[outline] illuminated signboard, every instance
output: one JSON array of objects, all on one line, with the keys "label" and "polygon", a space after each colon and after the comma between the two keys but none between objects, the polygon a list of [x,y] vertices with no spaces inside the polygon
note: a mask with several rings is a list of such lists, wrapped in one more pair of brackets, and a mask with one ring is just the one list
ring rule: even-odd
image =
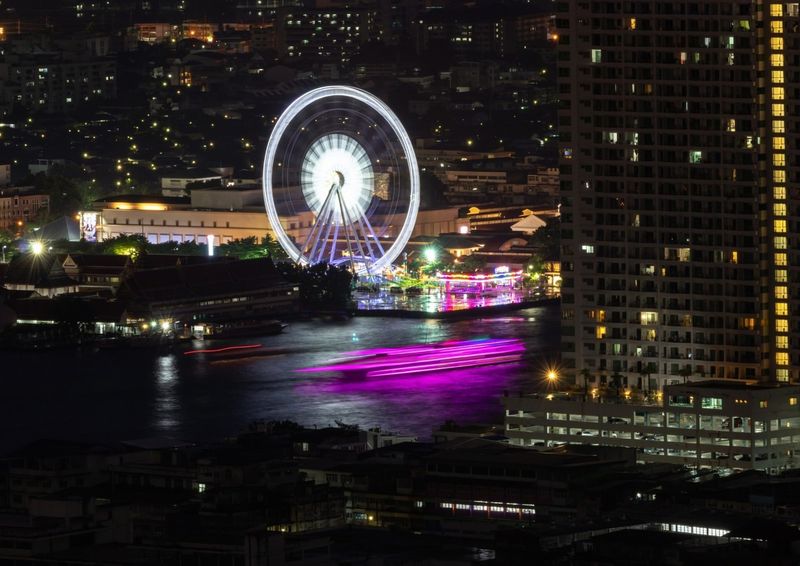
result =
[{"label": "illuminated signboard", "polygon": [[80,212],[80,222],[81,238],[90,242],[97,242],[97,225],[98,213],[94,212]]}]

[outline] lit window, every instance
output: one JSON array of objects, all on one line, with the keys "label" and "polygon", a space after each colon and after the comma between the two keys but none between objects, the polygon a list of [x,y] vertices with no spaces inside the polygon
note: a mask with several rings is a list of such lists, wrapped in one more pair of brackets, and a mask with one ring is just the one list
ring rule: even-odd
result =
[{"label": "lit window", "polygon": [[783,100],[784,98],[784,88],[782,87],[772,87],[771,91],[771,95],[773,100]]},{"label": "lit window", "polygon": [[773,120],[772,125],[773,134],[774,133],[784,133],[785,131],[785,122],[782,120]]},{"label": "lit window", "polygon": [[698,163],[702,162],[703,156],[702,151],[697,150],[693,150],[689,152],[689,162],[692,163]]},{"label": "lit window", "polygon": [[776,253],[775,256],[774,260],[776,265],[781,266],[786,266],[787,264],[787,254],[785,253]]},{"label": "lit window", "polygon": [[773,181],[777,183],[785,183],[786,181],[786,174],[785,170],[777,170],[773,171]]},{"label": "lit window", "polygon": [[771,73],[771,78],[773,83],[778,84],[783,84],[784,82],[784,74],[783,70],[772,70]]},{"label": "lit window", "polygon": [[782,250],[783,250],[787,249],[787,238],[784,236],[777,236],[775,237],[774,238],[774,245],[775,249]]},{"label": "lit window", "polygon": [[768,401],[766,400],[762,400],[760,401],[759,402],[759,408],[767,408],[768,406]]},{"label": "lit window", "polygon": [[596,338],[599,339],[604,339],[605,336],[607,332],[607,330],[605,326],[599,326],[597,327],[596,328]]},{"label": "lit window", "polygon": [[779,20],[774,20],[770,22],[770,29],[771,33],[783,33],[783,22]]},{"label": "lit window", "polygon": [[784,283],[788,282],[788,277],[787,270],[781,269],[777,269],[779,270],[775,270],[775,281],[779,283]]},{"label": "lit window", "polygon": [[788,287],[786,286],[776,286],[775,289],[775,297],[778,299],[788,299]]},{"label": "lit window", "polygon": [[581,246],[581,250],[585,253],[589,254],[593,254],[594,252],[594,246],[592,245],[587,245],[585,244]]},{"label": "lit window", "polygon": [[786,164],[785,154],[783,153],[775,153],[777,154],[773,154],[773,165],[777,167],[784,167]]},{"label": "lit window", "polygon": [[776,319],[775,323],[776,331],[785,333],[788,332],[788,320],[786,319]]},{"label": "lit window", "polygon": [[783,50],[783,38],[781,37],[771,37],[770,40],[770,46],[773,51],[779,51]]},{"label": "lit window", "polygon": [[721,410],[723,405],[722,398],[712,397],[702,397],[701,402],[701,408],[706,409],[710,409]]},{"label": "lit window", "polygon": [[789,361],[789,357],[787,352],[777,352],[775,356],[775,361],[777,365],[788,365]]},{"label": "lit window", "polygon": [[637,22],[636,18],[630,18],[629,22],[629,26],[628,26],[630,30],[635,30],[637,26]]},{"label": "lit window", "polygon": [[727,120],[727,122],[726,131],[731,132],[735,132],[736,130],[736,120],[732,118],[731,118]]},{"label": "lit window", "polygon": [[787,208],[785,203],[777,203],[773,205],[773,212],[775,216],[782,217],[786,216]]},{"label": "lit window", "polygon": [[785,115],[785,108],[784,104],[780,103],[774,103],[776,104],[772,104],[772,112],[773,116],[780,117],[786,116]]},{"label": "lit window", "polygon": [[788,316],[788,303],[784,302],[777,302],[775,305],[775,312],[777,316]]},{"label": "lit window", "polygon": [[770,55],[770,63],[772,67],[783,67],[784,63],[783,53],[776,53]]},{"label": "lit window", "polygon": [[654,311],[644,311],[640,313],[640,324],[644,325],[651,324],[657,324],[658,320],[658,313]]},{"label": "lit window", "polygon": [[787,369],[776,369],[776,377],[778,381],[785,382],[789,381],[789,370]]},{"label": "lit window", "polygon": [[602,50],[600,49],[592,49],[591,52],[591,62],[594,63],[600,63],[602,60]]},{"label": "lit window", "polygon": [[782,335],[778,335],[780,336],[776,336],[775,343],[776,348],[779,349],[788,349],[788,336]]},{"label": "lit window", "polygon": [[781,136],[782,137],[777,137],[773,138],[773,148],[779,150],[784,150],[785,148],[785,138]]},{"label": "lit window", "polygon": [[798,398],[796,397],[790,397],[789,400],[789,405],[794,406],[796,406],[798,403]]},{"label": "lit window", "polygon": [[774,232],[777,233],[781,234],[786,233],[787,229],[787,224],[786,220],[775,220],[774,223]]}]

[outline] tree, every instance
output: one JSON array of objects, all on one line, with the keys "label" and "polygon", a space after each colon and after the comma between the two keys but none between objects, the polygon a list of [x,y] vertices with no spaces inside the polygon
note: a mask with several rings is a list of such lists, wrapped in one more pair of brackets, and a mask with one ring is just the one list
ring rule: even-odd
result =
[{"label": "tree", "polygon": [[4,257],[6,262],[10,262],[12,257],[17,253],[17,249],[15,243],[14,235],[9,230],[0,229],[0,251],[2,251],[2,255],[0,255],[0,261]]},{"label": "tree", "polygon": [[49,219],[66,215],[71,216],[82,210],[86,210],[98,196],[95,186],[89,182],[68,177],[58,171],[48,174],[40,173],[33,178],[35,189],[50,196]]},{"label": "tree", "polygon": [[548,220],[546,225],[535,231],[529,242],[529,245],[535,247],[542,249],[543,255],[547,258],[557,258],[560,254],[560,221],[557,217]]},{"label": "tree", "polygon": [[657,369],[654,363],[649,363],[641,367],[639,371],[642,381],[642,389],[649,390],[649,381],[651,374],[656,373]]},{"label": "tree", "polygon": [[614,389],[616,398],[618,398],[622,395],[620,395],[624,377],[620,373],[615,371],[610,377],[610,384]]},{"label": "tree", "polygon": [[680,369],[678,373],[682,378],[683,376],[684,383],[686,383],[688,379],[693,373],[693,369],[688,365],[686,365]]},{"label": "tree", "polygon": [[281,261],[288,259],[283,249],[278,243],[270,234],[266,234],[259,243],[256,236],[233,240],[220,246],[220,254],[233,257],[240,259],[254,259],[266,257],[270,257],[275,261]]},{"label": "tree", "polygon": [[106,240],[99,244],[101,253],[117,255],[129,255],[133,260],[143,253],[147,253],[148,243],[146,239],[143,235],[121,235],[114,238]]},{"label": "tree", "polygon": [[338,309],[349,308],[351,304],[351,297],[353,276],[349,269],[343,266],[333,266],[326,263],[320,263],[308,266],[302,266],[289,262],[285,262],[277,265],[278,270],[289,282],[298,283],[300,303],[306,308]]},{"label": "tree", "polygon": [[470,255],[454,260],[454,261],[450,268],[454,273],[474,273],[484,268],[486,264],[486,260],[474,255]]}]

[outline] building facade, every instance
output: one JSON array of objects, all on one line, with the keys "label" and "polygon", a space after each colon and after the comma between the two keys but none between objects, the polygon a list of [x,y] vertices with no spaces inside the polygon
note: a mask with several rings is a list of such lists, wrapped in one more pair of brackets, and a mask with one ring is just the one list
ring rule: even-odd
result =
[{"label": "building facade", "polygon": [[504,397],[506,433],[513,445],[544,449],[570,444],[636,448],[639,463],[666,463],[708,468],[749,470],[753,469],[776,473],[800,466],[796,448],[800,442],[800,411],[798,407],[800,386],[780,386],[733,380],[708,380],[694,383],[667,386],[647,399],[633,398],[630,389],[620,389],[619,399],[606,399],[595,389],[576,394],[559,393]]},{"label": "building facade", "polygon": [[7,188],[9,189],[0,189],[0,229],[18,232],[29,222],[35,219],[42,213],[46,214],[49,209],[49,196],[44,194],[35,194],[22,189]]},{"label": "building facade", "polygon": [[612,4],[569,0],[561,3],[557,23],[559,39],[560,153],[563,276],[562,343],[564,369],[581,382],[618,372],[629,382],[645,372],[662,384],[690,375],[786,382],[798,380],[798,156],[797,137],[798,67],[793,64],[799,53],[798,2],[638,1]]},{"label": "building facade", "polygon": [[[251,199],[252,194],[260,195],[261,191],[226,189],[194,189],[190,198],[122,196],[98,200],[93,204],[97,215],[97,240],[102,241],[124,235],[143,235],[150,243],[183,242],[195,242],[207,245],[209,236],[213,236],[214,244],[219,245],[238,239],[255,237],[259,240],[268,234],[275,237],[262,206]],[[469,232],[470,222],[469,218],[461,218],[457,206],[448,208],[424,210],[419,212],[412,236],[424,235],[437,236],[442,233],[464,231]],[[296,216],[283,218],[283,229],[291,237],[300,242],[304,241],[315,219],[312,212],[302,212]],[[392,226],[386,237],[393,238],[398,227]]]}]

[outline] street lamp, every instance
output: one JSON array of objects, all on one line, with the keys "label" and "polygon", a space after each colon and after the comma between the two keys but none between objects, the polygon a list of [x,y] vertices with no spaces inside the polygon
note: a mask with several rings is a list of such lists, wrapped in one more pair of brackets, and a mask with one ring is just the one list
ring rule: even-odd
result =
[{"label": "street lamp", "polygon": [[31,245],[31,250],[34,255],[40,255],[44,250],[44,246],[42,242],[38,241],[34,241]]},{"label": "street lamp", "polygon": [[2,262],[5,263],[6,263],[6,253],[7,245],[3,245],[2,248]]},{"label": "street lamp", "polygon": [[548,389],[553,389],[557,388],[559,379],[558,367],[550,366],[545,369],[544,377]]},{"label": "street lamp", "polygon": [[436,261],[438,256],[437,250],[432,247],[428,247],[423,251],[425,259],[428,263],[432,263]]}]

